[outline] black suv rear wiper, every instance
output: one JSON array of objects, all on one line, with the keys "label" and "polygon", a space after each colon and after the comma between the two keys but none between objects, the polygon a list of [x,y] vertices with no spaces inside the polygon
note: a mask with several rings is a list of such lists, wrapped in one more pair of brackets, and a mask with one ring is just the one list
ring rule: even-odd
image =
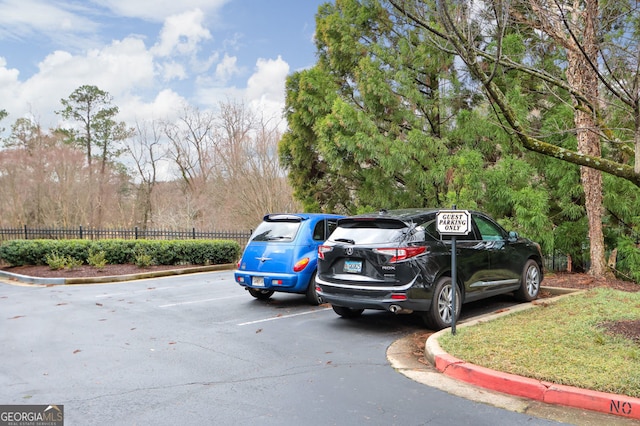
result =
[{"label": "black suv rear wiper", "polygon": [[355,244],[355,241],[350,239],[339,238],[334,241],[341,242],[342,242],[350,244]]}]

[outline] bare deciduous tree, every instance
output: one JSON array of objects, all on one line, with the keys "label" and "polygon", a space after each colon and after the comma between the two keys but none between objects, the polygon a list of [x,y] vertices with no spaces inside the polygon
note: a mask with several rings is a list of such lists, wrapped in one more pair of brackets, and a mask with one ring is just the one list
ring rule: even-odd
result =
[{"label": "bare deciduous tree", "polygon": [[153,192],[158,182],[158,178],[160,163],[166,159],[167,153],[167,148],[162,142],[162,138],[163,134],[161,124],[154,120],[150,122],[136,123],[136,131],[134,135],[126,144],[126,149],[133,160],[136,174],[141,179],[137,187],[136,205],[139,207],[133,212],[137,222],[145,229],[154,222],[153,211]]},{"label": "bare deciduous tree", "polygon": [[282,135],[278,127],[278,123],[266,120],[251,111],[242,103],[227,102],[220,104],[221,118],[217,128],[218,142],[216,146],[218,150],[218,157],[222,162],[227,187],[235,189],[229,193],[225,207],[237,218],[241,218],[238,224],[245,228],[255,226],[266,213],[298,210],[299,206],[294,202],[291,189],[287,181],[284,169],[280,167],[277,149],[279,141]]},{"label": "bare deciduous tree", "polygon": [[212,113],[191,107],[185,107],[177,123],[170,123],[165,126],[165,133],[171,143],[169,154],[178,170],[180,177],[189,190],[194,191],[200,186],[212,180],[216,171],[213,155],[215,150],[213,145],[215,141],[214,134],[215,117]]},{"label": "bare deciduous tree", "polygon": [[278,163],[277,146],[280,136],[276,123],[271,123],[258,119],[255,114],[241,102],[221,102],[218,115],[186,107],[178,123],[165,126],[165,132],[171,143],[169,156],[177,169],[183,186],[180,208],[172,212],[163,209],[162,215],[165,219],[170,215],[174,223],[179,222],[184,226],[201,226],[211,228],[245,229],[256,225],[265,213],[276,211],[291,210],[297,207],[292,198],[292,192]]},{"label": "bare deciduous tree", "polygon": [[[93,146],[102,148],[100,156],[91,155],[94,161],[101,159],[99,173],[90,170],[86,147],[69,138],[69,131],[58,129],[49,133],[44,132],[38,124],[26,119],[18,119],[4,150],[0,150],[0,197],[13,202],[0,204],[0,215],[5,226],[96,226],[98,216],[101,226],[152,226],[180,229],[195,227],[201,229],[246,229],[255,226],[266,212],[296,210],[292,192],[278,163],[277,146],[280,136],[277,124],[260,120],[242,104],[229,102],[220,106],[219,115],[187,107],[178,121],[172,124],[163,122],[137,123],[136,130],[126,142],[125,150],[131,159],[134,169],[130,174],[108,154],[95,140],[103,135],[104,141],[111,140],[109,134],[97,131],[91,135]],[[129,135],[126,125],[111,127],[107,122],[102,130],[111,129]],[[172,166],[178,173],[178,178],[172,180],[166,170]],[[108,206],[96,217],[96,205]]]}]

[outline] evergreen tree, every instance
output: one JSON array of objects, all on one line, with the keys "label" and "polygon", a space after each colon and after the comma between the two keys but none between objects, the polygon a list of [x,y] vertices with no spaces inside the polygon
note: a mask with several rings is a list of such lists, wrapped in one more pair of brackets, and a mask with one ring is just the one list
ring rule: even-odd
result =
[{"label": "evergreen tree", "polygon": [[[287,87],[287,116],[290,127],[280,145],[281,156],[297,195],[308,208],[333,209],[338,205],[350,213],[383,208],[414,207],[441,207],[480,208],[504,217],[505,224],[544,241],[542,229],[549,229],[547,189],[535,168],[529,165],[521,147],[501,126],[501,116],[475,92],[473,85],[459,80],[452,55],[434,47],[421,29],[403,23],[378,1],[341,0],[321,7],[317,17],[317,41],[319,60],[315,68],[291,75]],[[522,83],[502,82],[514,87],[511,95],[524,115],[529,111],[528,100],[517,93]],[[491,202],[499,182],[507,193],[506,206]],[[523,178],[516,181],[508,175],[510,169],[521,170]],[[524,49],[521,43],[513,42],[513,49]],[[529,213],[514,220],[517,211]]]},{"label": "evergreen tree", "polygon": [[60,131],[67,135],[69,142],[77,144],[85,150],[90,180],[94,180],[93,159],[95,146],[99,151],[100,171],[97,184],[99,190],[93,202],[92,210],[95,214],[91,221],[91,226],[101,226],[103,211],[103,190],[107,176],[107,164],[115,161],[123,151],[118,145],[133,134],[133,130],[128,128],[125,123],[114,121],[120,109],[111,104],[112,99],[111,95],[95,86],[83,85],[72,92],[68,99],[60,99],[64,109],[55,112],[61,115],[64,119],[79,123],[81,128],[71,126]]},{"label": "evergreen tree", "polygon": [[[627,180],[640,186],[640,120],[638,96],[638,59],[637,48],[638,14],[634,2],[599,2],[592,0],[577,3],[561,1],[550,3],[538,0],[522,0],[511,2],[488,1],[481,4],[450,2],[420,2],[409,0],[388,0],[398,15],[432,35],[438,45],[459,57],[474,80],[480,82],[487,97],[504,118],[503,124],[527,149],[580,166],[580,181],[588,224],[590,255],[590,272],[598,277],[606,274],[603,217],[602,171]],[[525,116],[517,109],[521,103],[509,96],[510,88],[501,84],[502,77],[516,71],[522,81],[530,80],[541,89],[559,93],[558,101],[569,101],[573,108],[573,125],[570,131],[576,135],[577,144],[570,148],[554,143],[548,136],[537,131],[538,115]],[[608,112],[603,111],[604,98],[622,109],[628,117],[635,119],[625,140],[606,123]],[[510,50],[511,42],[520,36],[527,47],[525,56]],[[634,152],[635,146],[635,164],[629,160],[629,151]]]}]

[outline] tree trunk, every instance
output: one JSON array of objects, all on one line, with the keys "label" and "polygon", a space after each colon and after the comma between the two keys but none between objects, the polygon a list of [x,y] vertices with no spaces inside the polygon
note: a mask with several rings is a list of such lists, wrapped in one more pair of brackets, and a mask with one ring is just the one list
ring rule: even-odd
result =
[{"label": "tree trunk", "polygon": [[636,102],[635,113],[636,117],[635,118],[635,126],[634,141],[635,155],[634,170],[636,174],[640,174],[640,111]]},{"label": "tree trunk", "polygon": [[585,195],[585,206],[587,214],[589,226],[590,254],[591,265],[589,271],[590,274],[596,277],[604,277],[608,271],[606,264],[605,257],[604,239],[602,227],[602,205],[603,201],[602,190],[602,175],[600,171],[583,166],[581,166],[581,178]]},{"label": "tree trunk", "polygon": [[[568,62],[567,75],[568,84],[582,92],[589,105],[582,105],[578,103],[574,119],[577,134],[578,146],[578,151],[583,154],[600,157],[601,153],[600,138],[597,129],[596,114],[595,110],[598,104],[598,77],[589,60],[597,61],[598,47],[596,37],[596,21],[598,14],[598,0],[586,0],[585,8],[581,16],[574,16],[574,22],[583,19],[582,44],[582,51],[576,44],[567,50],[567,58]],[[602,189],[602,176],[601,171],[581,165],[580,174],[585,196],[585,205],[589,226],[590,254],[591,265],[589,270],[590,274],[596,277],[604,277],[608,271],[606,263],[603,232],[602,227],[603,200]]]}]

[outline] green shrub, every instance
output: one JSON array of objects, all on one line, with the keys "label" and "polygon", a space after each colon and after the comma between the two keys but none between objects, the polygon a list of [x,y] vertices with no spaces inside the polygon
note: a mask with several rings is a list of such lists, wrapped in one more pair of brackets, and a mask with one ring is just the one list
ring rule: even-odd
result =
[{"label": "green shrub", "polygon": [[60,251],[66,255],[74,259],[78,259],[85,263],[88,258],[90,250],[92,245],[92,241],[86,240],[54,240]]},{"label": "green shrub", "polygon": [[57,270],[64,269],[66,268],[67,260],[65,256],[62,256],[57,253],[58,252],[54,252],[52,253],[46,257],[46,262],[52,270]]},{"label": "green shrub", "polygon": [[97,251],[92,248],[89,252],[87,259],[88,264],[99,269],[104,267],[107,263],[105,253],[104,251]]},{"label": "green shrub", "polygon": [[174,265],[172,253],[163,253],[166,249],[165,244],[164,246],[165,241],[145,240],[138,240],[134,247],[134,251],[136,258],[134,263],[139,266],[150,266],[151,264],[168,265]]},{"label": "green shrub", "polygon": [[134,263],[136,240],[110,239],[98,240],[92,242],[92,248],[97,251],[103,251],[105,254],[105,258],[108,264],[129,264]]},{"label": "green shrub", "polygon": [[84,263],[82,260],[73,258],[74,257],[67,256],[67,264],[69,269],[73,269],[73,268],[82,266]]},{"label": "green shrub", "polygon": [[[0,245],[0,259],[13,266],[30,265],[43,265],[47,264],[46,257],[50,254],[56,252],[56,246],[51,243],[55,240],[11,240]],[[60,251],[58,254],[63,255]]]},{"label": "green shrub", "polygon": [[640,284],[640,250],[634,240],[626,237],[621,237],[618,242],[618,263],[616,267],[618,274],[622,276],[625,279],[630,279]]},{"label": "green shrub", "polygon": [[61,255],[55,251],[46,256],[46,262],[52,270],[69,269],[83,265],[83,261],[74,258],[68,255]]},{"label": "green shrub", "polygon": [[241,254],[241,247],[237,242],[228,240],[132,240],[109,239],[105,240],[12,240],[0,244],[0,260],[12,266],[29,265],[50,265],[49,260],[55,263],[67,258],[75,262],[91,264],[98,267],[103,260],[107,264],[132,264],[149,266],[153,264],[166,265],[207,265],[214,264],[235,263]]},{"label": "green shrub", "polygon": [[139,267],[146,267],[150,266],[155,263],[154,260],[153,256],[148,253],[143,249],[145,248],[139,248],[135,256],[134,264],[138,266]]}]

